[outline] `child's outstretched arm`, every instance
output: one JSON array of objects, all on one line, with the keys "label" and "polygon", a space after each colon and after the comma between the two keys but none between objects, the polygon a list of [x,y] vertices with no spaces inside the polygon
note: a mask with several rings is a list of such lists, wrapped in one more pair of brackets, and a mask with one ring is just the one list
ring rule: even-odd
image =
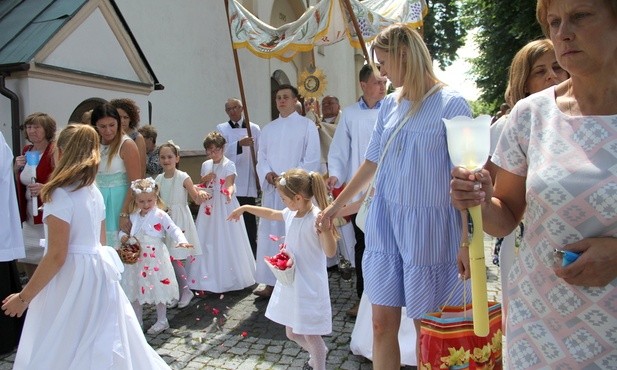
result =
[{"label": "child's outstretched arm", "polygon": [[231,174],[225,178],[225,183],[221,186],[223,186],[223,192],[226,197],[226,202],[228,203],[231,201],[232,197],[235,193],[235,179],[236,175],[235,174]]},{"label": "child's outstretched arm", "polygon": [[317,226],[319,240],[323,250],[327,257],[334,257],[336,254],[337,246],[336,239],[334,233],[334,228],[333,224],[327,225],[320,223]]},{"label": "child's outstretched arm", "polygon": [[199,190],[195,187],[193,182],[191,178],[187,177],[183,182],[183,186],[187,191],[193,202],[199,205],[204,201],[211,197],[207,192],[203,190]]},{"label": "child's outstretched arm", "polygon": [[164,212],[161,212],[161,218],[165,232],[168,235],[174,240],[176,241],[178,247],[185,248],[193,248],[193,245],[188,242],[185,235],[180,228],[176,225],[168,214]]},{"label": "child's outstretched arm", "polygon": [[241,216],[244,212],[248,212],[261,218],[264,218],[275,221],[283,221],[283,216],[282,211],[272,209],[264,207],[248,205],[244,205],[237,208],[228,216],[227,220],[232,221],[237,221]]}]

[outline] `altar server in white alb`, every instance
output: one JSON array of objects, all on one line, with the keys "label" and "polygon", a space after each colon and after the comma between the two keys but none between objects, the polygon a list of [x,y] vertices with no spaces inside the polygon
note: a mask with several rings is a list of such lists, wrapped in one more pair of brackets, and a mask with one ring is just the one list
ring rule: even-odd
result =
[{"label": "altar server in white alb", "polygon": [[[240,205],[256,205],[256,199],[258,195],[257,186],[257,178],[251,152],[251,145],[257,154],[259,148],[260,128],[257,124],[250,122],[250,129],[251,135],[249,136],[243,113],[243,104],[239,99],[231,98],[225,102],[225,111],[229,117],[229,121],[218,124],[216,129],[224,137],[227,142],[224,155],[235,164],[237,174],[235,181],[236,197]],[[253,255],[256,256],[257,244],[257,225],[256,216],[246,212],[243,215],[245,226]]]},{"label": "altar server in white alb", "polygon": [[[301,168],[308,172],[313,171],[317,172],[320,168],[320,147],[318,131],[313,121],[297,113],[295,107],[298,97],[298,91],[295,87],[288,85],[280,85],[275,94],[276,103],[280,116],[264,127],[261,133],[258,155],[257,172],[262,191],[262,206],[278,210],[282,210],[285,206],[276,191],[276,179],[282,173],[291,168]],[[284,222],[259,219],[256,265],[256,279],[258,283],[265,284],[265,287],[254,291],[255,294],[264,297],[270,297],[276,279],[264,262],[264,256],[271,256],[277,254],[280,241],[271,240],[285,234]]]}]

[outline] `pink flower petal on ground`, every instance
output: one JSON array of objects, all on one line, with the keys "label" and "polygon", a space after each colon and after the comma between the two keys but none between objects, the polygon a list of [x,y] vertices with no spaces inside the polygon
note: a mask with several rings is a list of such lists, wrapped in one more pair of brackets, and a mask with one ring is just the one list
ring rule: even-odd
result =
[{"label": "pink flower petal on ground", "polygon": [[241,334],[242,337],[246,338],[248,335],[249,334],[245,331],[244,330]]},{"label": "pink flower petal on ground", "polygon": [[220,311],[216,308],[212,308],[212,312],[214,315],[218,315]]}]

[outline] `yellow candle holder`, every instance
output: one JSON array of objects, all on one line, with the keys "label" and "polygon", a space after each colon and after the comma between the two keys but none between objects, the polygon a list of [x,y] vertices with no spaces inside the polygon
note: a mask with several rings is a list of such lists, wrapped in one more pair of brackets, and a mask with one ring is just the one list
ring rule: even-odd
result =
[{"label": "yellow candle holder", "polygon": [[[446,129],[449,155],[454,165],[466,168],[473,171],[481,170],[489,156],[490,144],[490,127],[491,117],[483,114],[475,119],[463,116],[458,116],[451,119],[443,119]],[[489,333],[489,324],[486,267],[484,254],[483,231],[481,206],[476,206],[469,209],[473,226],[473,230],[469,246],[469,250],[472,296],[472,310],[474,329],[474,334],[485,338]]]}]

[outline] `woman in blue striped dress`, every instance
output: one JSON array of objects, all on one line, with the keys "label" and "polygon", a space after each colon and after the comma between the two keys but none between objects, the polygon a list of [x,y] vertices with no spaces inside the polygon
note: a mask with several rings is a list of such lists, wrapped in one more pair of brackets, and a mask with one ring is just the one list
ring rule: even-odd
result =
[{"label": "woman in blue striped dress", "polygon": [[[451,204],[449,194],[450,171],[453,166],[448,156],[445,127],[441,118],[472,115],[465,99],[457,92],[443,85],[434,75],[430,55],[420,35],[405,25],[397,24],[382,31],[375,39],[371,51],[380,67],[381,76],[386,76],[397,89],[383,100],[364,162],[348,185],[331,206],[324,210],[318,222],[328,223],[355,194],[364,190],[374,176],[376,176],[374,197],[366,219],[366,249],[362,263],[366,292],[372,304],[373,320],[373,360],[375,369],[400,369],[400,351],[397,337],[401,316],[401,307],[405,306],[409,317],[413,318],[419,338],[419,318],[425,313],[437,310],[443,304],[457,282],[459,273],[468,277],[468,250],[459,247],[461,236],[461,217]],[[377,172],[377,165],[386,144],[396,128],[404,120],[404,125],[391,141]],[[460,297],[453,297],[450,303],[460,303]]]}]

